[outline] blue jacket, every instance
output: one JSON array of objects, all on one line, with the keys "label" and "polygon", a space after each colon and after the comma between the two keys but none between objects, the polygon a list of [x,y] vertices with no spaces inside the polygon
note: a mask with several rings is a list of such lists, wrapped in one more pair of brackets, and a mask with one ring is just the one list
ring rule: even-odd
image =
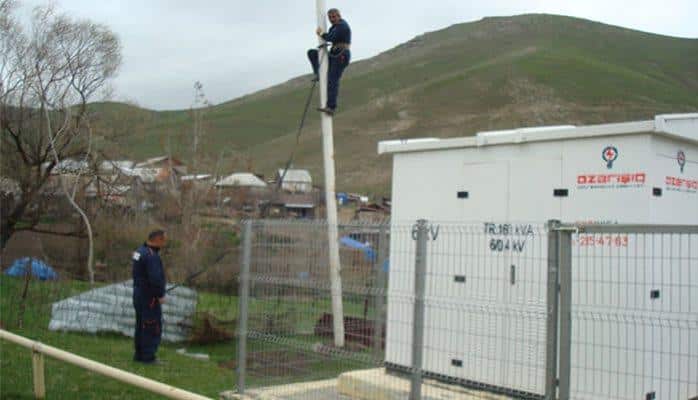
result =
[{"label": "blue jacket", "polygon": [[148,246],[144,243],[132,254],[132,273],[134,289],[134,299],[146,301],[150,301],[153,298],[160,298],[165,296],[165,292],[166,282],[164,274],[163,265],[157,249]]},{"label": "blue jacket", "polygon": [[321,36],[325,41],[335,43],[342,43],[351,44],[351,29],[348,23],[342,18],[337,24],[333,24],[327,33],[322,34]]}]

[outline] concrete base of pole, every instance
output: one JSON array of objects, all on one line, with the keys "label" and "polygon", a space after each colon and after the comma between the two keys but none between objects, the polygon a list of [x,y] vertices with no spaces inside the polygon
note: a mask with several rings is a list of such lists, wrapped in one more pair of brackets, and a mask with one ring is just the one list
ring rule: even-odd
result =
[{"label": "concrete base of pole", "polygon": [[[338,379],[338,392],[352,399],[374,400],[395,399],[407,399],[410,389],[410,380],[402,377],[387,374],[384,368],[354,371],[342,374]],[[448,385],[433,381],[425,380],[422,389],[422,398],[426,400],[509,400],[509,397],[464,388],[460,386]]]},{"label": "concrete base of pole", "polygon": [[[337,400],[381,400],[406,399],[410,389],[410,383],[409,379],[387,374],[384,368],[360,370],[343,373],[336,379],[308,382],[260,388],[250,390],[244,395],[240,395],[233,391],[221,393],[220,400],[303,400],[314,399]],[[423,399],[428,400],[511,400],[510,397],[464,388],[460,386],[449,385],[425,379],[423,389]]]}]

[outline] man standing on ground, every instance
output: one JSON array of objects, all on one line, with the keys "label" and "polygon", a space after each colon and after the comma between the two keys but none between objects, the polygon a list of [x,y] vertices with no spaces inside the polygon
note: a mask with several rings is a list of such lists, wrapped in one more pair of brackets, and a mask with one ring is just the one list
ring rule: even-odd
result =
[{"label": "man standing on ground", "polygon": [[[351,30],[347,22],[342,18],[338,9],[333,8],[328,11],[328,17],[332,25],[328,33],[323,33],[322,28],[317,28],[316,33],[320,37],[327,42],[331,42],[332,44],[329,54],[328,83],[327,91],[328,91],[326,106],[317,110],[321,111],[333,116],[337,106],[337,100],[340,80],[344,70],[349,64],[351,57],[350,47],[351,41]],[[319,62],[318,50],[312,49],[308,51],[308,57],[311,63],[315,76],[318,80]]]},{"label": "man standing on ground", "polygon": [[150,233],[146,242],[135,251],[132,256],[133,300],[136,316],[136,321],[134,342],[135,348],[134,361],[150,364],[157,363],[156,353],[161,340],[162,330],[162,311],[161,306],[165,300],[165,292],[166,282],[162,262],[158,252],[167,244],[164,230],[157,230]]}]

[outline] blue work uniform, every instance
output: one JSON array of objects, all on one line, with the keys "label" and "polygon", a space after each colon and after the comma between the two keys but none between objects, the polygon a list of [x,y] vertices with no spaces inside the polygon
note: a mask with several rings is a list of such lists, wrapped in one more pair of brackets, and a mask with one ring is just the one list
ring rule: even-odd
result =
[{"label": "blue work uniform", "polygon": [[135,349],[134,360],[147,363],[155,361],[155,355],[161,340],[162,330],[162,311],[159,299],[165,296],[166,282],[162,263],[159,253],[159,249],[143,244],[132,255],[133,301],[136,317],[134,344]]},{"label": "blue work uniform", "polygon": [[[351,54],[350,49],[340,45],[351,45],[351,29],[348,23],[342,18],[338,23],[332,25],[329,31],[321,36],[324,40],[333,44],[329,54],[328,81],[327,91],[328,91],[326,107],[334,111],[337,106],[337,100],[340,80],[344,70],[349,65],[351,58]],[[315,74],[317,77],[319,69],[319,58],[317,49],[312,49],[308,51],[308,56]]]}]

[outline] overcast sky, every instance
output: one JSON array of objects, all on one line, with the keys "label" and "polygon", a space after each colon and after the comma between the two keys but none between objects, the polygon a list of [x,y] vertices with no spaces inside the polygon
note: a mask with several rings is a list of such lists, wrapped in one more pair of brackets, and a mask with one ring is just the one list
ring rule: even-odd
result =
[{"label": "overcast sky", "polygon": [[[292,78],[309,71],[304,51],[317,42],[314,33],[316,23],[315,0],[114,0],[106,1],[84,0],[53,0],[58,8],[71,14],[105,24],[117,33],[123,45],[123,63],[115,82],[113,99],[133,101],[141,106],[158,110],[188,108],[192,102],[194,81],[200,81],[209,100],[214,103],[220,103]],[[690,0],[499,0],[473,1],[463,0],[327,0],[328,7],[338,7],[353,29],[353,60],[368,58],[427,31],[437,30],[456,23],[478,20],[487,16],[502,16],[529,13],[549,13],[575,16],[660,34],[693,38],[698,37],[698,0]],[[26,11],[39,4],[45,4],[45,0],[21,0]]]}]

